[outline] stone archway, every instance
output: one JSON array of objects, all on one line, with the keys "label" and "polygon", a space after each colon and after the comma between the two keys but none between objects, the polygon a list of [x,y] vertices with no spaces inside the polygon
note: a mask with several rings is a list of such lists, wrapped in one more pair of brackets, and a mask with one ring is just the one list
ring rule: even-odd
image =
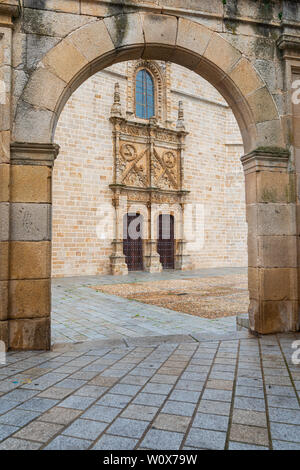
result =
[{"label": "stone archway", "polygon": [[[296,242],[293,187],[292,177],[287,171],[289,152],[284,149],[284,134],[277,107],[267,86],[248,58],[216,32],[203,25],[178,16],[139,12],[98,19],[71,32],[47,52],[31,75],[18,102],[13,128],[9,170],[1,173],[1,185],[4,189],[10,181],[10,194],[7,201],[7,221],[10,216],[9,232],[5,241],[1,243],[1,255],[8,268],[3,269],[3,290],[7,298],[0,324],[0,335],[11,349],[48,349],[50,345],[50,269],[51,235],[50,231],[51,189],[51,169],[58,150],[53,140],[56,123],[65,103],[76,88],[94,73],[114,63],[135,59],[153,59],[171,61],[193,70],[214,85],[231,106],[240,128],[247,154],[243,159],[246,182],[247,214],[249,229],[249,256],[250,326],[252,330],[261,333],[298,330],[299,323],[296,281]],[[27,224],[20,215],[20,208],[26,215]],[[273,293],[279,285],[280,294]]]}]

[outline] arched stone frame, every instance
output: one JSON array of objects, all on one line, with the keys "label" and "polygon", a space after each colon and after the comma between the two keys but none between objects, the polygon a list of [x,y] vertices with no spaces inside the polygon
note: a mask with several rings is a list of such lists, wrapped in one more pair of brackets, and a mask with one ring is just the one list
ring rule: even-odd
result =
[{"label": "arched stone frame", "polygon": [[[283,129],[275,102],[268,88],[247,57],[225,40],[221,35],[198,23],[177,16],[148,13],[133,13],[94,21],[76,30],[63,39],[45,55],[30,77],[19,101],[15,117],[11,150],[11,228],[9,261],[10,269],[10,292],[14,292],[14,307],[23,301],[22,292],[17,290],[18,280],[27,280],[29,284],[40,280],[39,299],[43,306],[34,317],[32,311],[16,316],[12,306],[8,312],[9,333],[2,333],[9,347],[17,349],[44,349],[50,347],[50,307],[49,290],[42,291],[42,285],[50,286],[50,237],[41,229],[34,241],[27,241],[26,234],[16,230],[16,220],[14,216],[14,202],[22,202],[27,211],[40,211],[40,220],[44,220],[51,203],[50,174],[49,170],[58,150],[53,143],[56,124],[64,105],[75,89],[91,75],[108,66],[121,61],[138,59],[170,61],[189,68],[203,77],[216,87],[231,107],[239,125],[247,155],[243,159],[246,176],[247,212],[249,232],[249,288],[252,301],[250,308],[250,328],[257,332],[296,331],[299,327],[298,304],[298,294],[293,291],[284,303],[276,300],[269,302],[263,281],[265,272],[278,270],[278,246],[288,254],[279,264],[289,271],[295,266],[291,260],[296,259],[296,238],[292,227],[288,232],[280,228],[280,222],[276,219],[277,227],[270,227],[275,208],[281,214],[283,209],[290,223],[293,217],[293,206],[287,203],[281,210],[276,197],[272,204],[260,199],[258,174],[269,174],[275,171],[280,175],[275,186],[286,187],[288,152],[284,149],[285,143]],[[271,179],[265,178],[265,189],[275,189]],[[31,194],[24,196],[24,181],[31,186]],[[21,254],[23,263],[20,268],[18,261]],[[292,285],[292,280],[287,282],[287,291]],[[120,31],[120,23],[125,25]],[[6,182],[2,176],[1,184]]]},{"label": "arched stone frame", "polygon": [[136,78],[139,71],[144,69],[148,71],[153,79],[154,86],[155,116],[159,122],[165,122],[167,118],[167,98],[166,87],[167,85],[166,80],[159,64],[155,61],[150,61],[141,59],[128,65],[127,97],[127,115],[136,118]]}]

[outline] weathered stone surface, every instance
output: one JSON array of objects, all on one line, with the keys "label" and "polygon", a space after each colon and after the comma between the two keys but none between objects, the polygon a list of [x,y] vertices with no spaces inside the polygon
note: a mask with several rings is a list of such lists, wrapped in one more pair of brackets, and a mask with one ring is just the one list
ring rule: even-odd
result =
[{"label": "weathered stone surface", "polygon": [[257,202],[268,203],[290,202],[291,198],[290,191],[290,175],[287,173],[271,172],[267,172],[266,171],[257,173]]},{"label": "weathered stone surface", "polygon": [[7,319],[8,301],[8,281],[0,281],[0,321],[6,320]]},{"label": "weathered stone surface", "polygon": [[243,58],[236,64],[236,65],[229,75],[245,96],[249,95],[249,94],[254,92],[258,89],[264,86],[264,84],[249,61]]},{"label": "weathered stone surface", "polygon": [[248,283],[249,295],[250,299],[258,299],[260,290],[259,291],[260,286],[259,281],[259,269],[257,268],[249,267],[248,270]]},{"label": "weathered stone surface", "polygon": [[9,163],[9,157],[10,135],[10,131],[1,131],[0,134],[0,168],[2,163]]},{"label": "weathered stone surface", "polygon": [[51,282],[49,278],[44,280],[25,280],[11,281],[9,285],[9,318],[17,319],[26,318],[32,318],[45,317],[50,315],[51,295]]},{"label": "weathered stone surface", "polygon": [[49,316],[44,318],[36,319],[25,319],[9,320],[9,348],[13,350],[46,350],[50,349],[50,320]]},{"label": "weathered stone surface", "polygon": [[260,266],[264,266],[265,268],[272,267],[280,267],[284,268],[297,266],[296,247],[296,236],[260,236],[258,241],[259,249],[259,262]]},{"label": "weathered stone surface", "polygon": [[275,269],[265,269],[261,271],[261,284],[262,297],[266,300],[280,301],[289,300],[297,300],[298,293],[297,290],[297,268],[277,268]]},{"label": "weathered stone surface", "polygon": [[7,164],[0,164],[0,202],[8,202],[9,200],[9,195],[10,175],[10,166]]},{"label": "weathered stone surface", "polygon": [[50,242],[11,242],[10,247],[10,273],[11,279],[47,279],[50,277],[51,267],[51,247]]},{"label": "weathered stone surface", "polygon": [[289,204],[269,203],[267,204],[257,204],[256,208],[257,214],[257,235],[296,235],[295,204]]},{"label": "weathered stone surface", "polygon": [[[51,204],[23,203],[11,203],[11,212],[10,225],[11,229],[10,238],[13,241],[38,241],[51,240]],[[0,213],[1,211],[1,204],[0,206]]]},{"label": "weathered stone surface", "polygon": [[258,332],[265,334],[270,334],[278,332],[298,331],[299,327],[298,302],[294,301],[269,301],[263,303],[262,308],[262,316],[260,320],[261,324],[258,330]]},{"label": "weathered stone surface", "polygon": [[256,203],[257,199],[257,174],[255,173],[250,173],[245,175],[245,182],[246,200],[246,204],[248,205]]},{"label": "weathered stone surface", "polygon": [[0,280],[7,280],[8,278],[8,258],[9,250],[8,252],[9,247],[9,243],[6,241],[2,242],[0,242]]},{"label": "weathered stone surface", "polygon": [[218,33],[214,33],[210,41],[204,54],[204,57],[225,72],[229,72],[241,57],[241,53],[228,42],[224,39]]},{"label": "weathered stone surface", "polygon": [[285,145],[281,124],[279,119],[276,119],[268,121],[256,123],[256,129],[257,133],[256,142],[257,147],[271,146],[284,147]]},{"label": "weathered stone surface", "polygon": [[[76,29],[94,20],[94,18],[84,15],[80,15],[64,13],[52,11],[41,10],[29,8],[25,8],[24,13],[23,24],[25,33],[36,34],[42,36],[49,36],[62,38],[69,34]],[[72,3],[77,3],[73,1]]]},{"label": "weathered stone surface", "polygon": [[[12,37],[12,33],[11,28],[9,28],[5,27],[3,23],[0,27],[1,42],[0,55],[0,64],[11,66],[12,56],[12,49],[11,45]],[[4,16],[2,16],[1,19],[4,24]]]},{"label": "weathered stone surface", "polygon": [[72,0],[46,0],[46,2],[38,2],[35,0],[24,0],[24,7],[27,8],[36,8],[41,10],[45,9],[47,10],[51,10],[60,11],[68,13],[74,13],[79,14],[80,12],[80,2]]},{"label": "weathered stone surface", "polygon": [[74,45],[71,41],[67,40],[63,40],[59,44],[49,51],[43,59],[42,63],[54,74],[62,80],[67,83],[88,64],[88,60],[84,57]]},{"label": "weathered stone surface", "polygon": [[141,18],[140,14],[132,14],[126,15],[120,14],[122,15],[113,16],[105,18],[104,21],[111,39],[116,49],[127,45],[137,45],[141,44],[144,45],[144,37]]},{"label": "weathered stone surface", "polygon": [[114,45],[108,31],[104,21],[99,21],[79,29],[70,35],[69,39],[76,47],[80,52],[88,61],[92,61],[100,57],[104,54],[110,51],[114,50]]},{"label": "weathered stone surface", "polygon": [[[24,101],[29,103],[50,110],[54,112],[59,99],[66,87],[66,83],[48,70],[43,67],[39,67],[36,71],[25,90],[23,96]],[[40,87],[41,83],[43,83],[43,87]]]},{"label": "weathered stone surface", "polygon": [[55,119],[54,112],[44,109],[37,108],[23,101],[19,101],[17,109],[17,113],[13,129],[13,140],[19,142],[24,142],[49,143],[51,139],[52,124]]},{"label": "weathered stone surface", "polygon": [[10,129],[10,91],[11,71],[10,67],[4,66],[0,68],[0,73],[1,93],[0,98],[1,96],[0,103],[0,131],[6,131]]},{"label": "weathered stone surface", "polygon": [[7,349],[8,347],[9,340],[8,329],[8,322],[6,321],[0,321],[0,340],[4,342],[6,346]]},{"label": "weathered stone surface", "polygon": [[27,44],[26,47],[26,64],[28,69],[32,69],[36,67],[46,53],[56,45],[59,41],[59,37],[44,36],[33,34],[27,34],[26,37]]},{"label": "weathered stone surface", "polygon": [[213,33],[211,30],[201,25],[196,23],[192,23],[182,18],[179,18],[178,23],[178,30],[176,44],[179,47],[181,47],[200,55],[204,53]]},{"label": "weathered stone surface", "polygon": [[150,14],[142,14],[142,19],[143,31],[145,36],[145,40],[146,44],[158,44],[175,45],[176,41],[177,31],[178,22],[176,17],[165,15],[160,15]]},{"label": "weathered stone surface", "polygon": [[13,38],[12,62],[13,68],[22,67],[26,61],[26,38],[27,40],[26,34],[25,34],[21,32],[15,32]]},{"label": "weathered stone surface", "polygon": [[[252,232],[252,228],[254,232],[256,228],[251,226],[248,233],[248,266],[251,267],[256,267],[259,265],[258,252],[258,240],[256,234]],[[249,227],[249,222],[248,225]]]},{"label": "weathered stone surface", "polygon": [[279,116],[277,111],[276,106],[267,88],[263,87],[255,91],[255,92],[248,96],[247,100],[249,103],[254,114],[255,121],[258,123],[262,122],[275,120]]},{"label": "weathered stone surface", "polygon": [[11,202],[44,203],[51,203],[51,169],[45,166],[17,165],[13,165],[11,168]]},{"label": "weathered stone surface", "polygon": [[0,203],[0,241],[8,241],[9,237],[9,203],[2,203],[4,202]]}]

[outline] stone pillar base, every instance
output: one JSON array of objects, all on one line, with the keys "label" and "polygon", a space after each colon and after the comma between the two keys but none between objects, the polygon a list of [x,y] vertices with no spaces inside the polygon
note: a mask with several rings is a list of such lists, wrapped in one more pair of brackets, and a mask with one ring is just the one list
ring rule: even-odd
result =
[{"label": "stone pillar base", "polygon": [[110,256],[111,272],[112,275],[127,275],[128,273],[128,268],[125,260],[126,260],[125,256],[123,253],[123,241],[121,240],[113,240],[112,244],[113,246],[113,254]]},{"label": "stone pillar base", "polygon": [[162,272],[163,268],[160,262],[160,257],[158,253],[157,252],[157,241],[155,240],[147,240],[146,243],[146,255],[144,255],[144,269],[146,272],[153,273],[157,273]]},{"label": "stone pillar base", "polygon": [[[0,321],[0,339],[5,345],[6,352],[8,349],[8,344],[9,340],[8,335],[8,321]],[[3,352],[2,349],[3,348],[0,348],[0,352]]]},{"label": "stone pillar base", "polygon": [[125,261],[125,256],[119,255],[113,255],[110,257],[111,269],[111,274],[114,275],[127,275],[128,273],[128,269],[127,265]]},{"label": "stone pillar base", "polygon": [[50,350],[51,344],[51,338],[50,317],[43,317],[45,318],[27,319],[9,320],[9,350]]},{"label": "stone pillar base", "polygon": [[193,269],[193,265],[192,264],[190,255],[176,255],[175,258],[175,269],[177,270],[188,271]]},{"label": "stone pillar base", "polygon": [[186,253],[186,243],[188,243],[184,240],[180,240],[178,243],[178,254],[175,255],[175,269],[178,270],[186,271],[194,269],[193,268],[193,266],[190,255]]},{"label": "stone pillar base", "polygon": [[163,269],[161,264],[159,255],[152,255],[148,256],[144,256],[144,261],[145,271],[151,273],[158,273],[162,272]]}]

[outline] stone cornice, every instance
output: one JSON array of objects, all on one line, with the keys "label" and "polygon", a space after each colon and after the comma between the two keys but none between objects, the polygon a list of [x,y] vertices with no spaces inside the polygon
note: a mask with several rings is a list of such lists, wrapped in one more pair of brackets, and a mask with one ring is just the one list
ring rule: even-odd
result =
[{"label": "stone cornice", "polygon": [[48,166],[52,167],[57,156],[59,152],[59,146],[56,144],[32,143],[22,143],[16,142],[11,145],[11,163],[15,165],[31,165]]},{"label": "stone cornice", "polygon": [[20,3],[19,0],[0,0],[0,15],[5,14],[5,15],[9,15],[13,17],[18,17],[20,13],[21,9]]},{"label": "stone cornice", "polygon": [[246,174],[260,171],[283,172],[287,171],[290,153],[289,151],[283,148],[271,147],[267,147],[265,148],[261,147],[247,154],[240,159],[242,163]]},{"label": "stone cornice", "polygon": [[296,50],[300,51],[300,36],[291,35],[283,33],[278,39],[277,42],[277,47],[281,50],[287,50],[285,49],[292,50]]}]

